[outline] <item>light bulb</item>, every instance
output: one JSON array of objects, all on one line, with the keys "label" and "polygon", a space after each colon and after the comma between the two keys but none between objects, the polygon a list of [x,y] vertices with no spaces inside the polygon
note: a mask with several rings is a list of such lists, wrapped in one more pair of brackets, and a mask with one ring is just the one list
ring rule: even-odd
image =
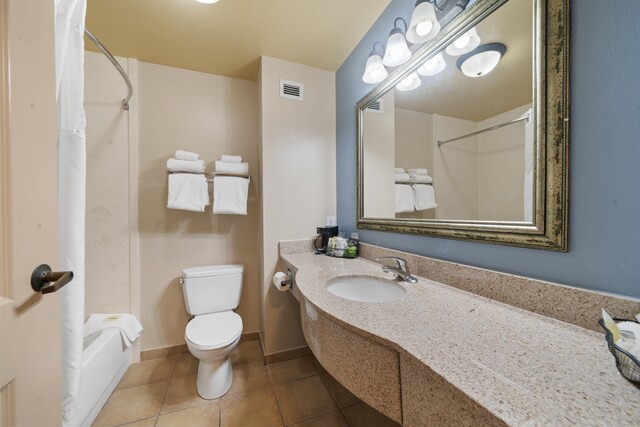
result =
[{"label": "light bulb", "polygon": [[433,23],[430,21],[423,21],[416,25],[416,31],[417,35],[422,37],[426,35],[430,32],[433,27]]},{"label": "light bulb", "polygon": [[452,43],[446,48],[446,53],[452,56],[457,56],[465,54],[471,51],[476,48],[480,44],[481,40],[474,27],[469,30],[465,33],[460,36]]},{"label": "light bulb", "polygon": [[409,91],[415,89],[421,85],[421,80],[417,73],[415,71],[396,85],[396,89],[400,91]]},{"label": "light bulb", "polygon": [[383,64],[389,67],[393,67],[401,65],[407,62],[411,58],[411,53],[407,45],[406,41],[402,32],[392,32],[387,42],[385,53],[383,60]]},{"label": "light bulb", "polygon": [[441,51],[436,56],[425,62],[417,71],[419,75],[426,76],[430,76],[435,75],[443,71],[446,67],[446,63]]},{"label": "light bulb", "polygon": [[220,0],[196,0],[197,2],[205,4],[212,4],[217,2]]},{"label": "light bulb", "polygon": [[363,76],[363,82],[370,84],[378,83],[386,78],[388,74],[385,68],[382,63],[382,60],[379,53],[372,51],[367,61],[364,75]]}]

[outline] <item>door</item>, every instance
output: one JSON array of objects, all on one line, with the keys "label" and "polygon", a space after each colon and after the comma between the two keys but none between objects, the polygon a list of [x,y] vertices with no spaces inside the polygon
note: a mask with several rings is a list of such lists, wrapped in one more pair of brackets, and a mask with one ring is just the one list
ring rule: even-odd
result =
[{"label": "door", "polygon": [[30,285],[30,276],[35,266],[45,263],[55,268],[57,263],[56,128],[54,36],[54,20],[53,1],[31,0],[0,0],[1,75],[0,98],[0,346],[0,426],[55,426],[61,424],[60,364],[60,334],[58,293],[43,294],[33,292]]}]

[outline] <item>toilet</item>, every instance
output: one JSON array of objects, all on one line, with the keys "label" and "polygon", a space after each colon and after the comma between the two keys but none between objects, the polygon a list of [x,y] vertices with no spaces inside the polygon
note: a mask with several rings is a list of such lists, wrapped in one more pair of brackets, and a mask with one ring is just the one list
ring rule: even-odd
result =
[{"label": "toilet", "polygon": [[241,317],[232,310],[238,307],[241,295],[244,267],[240,265],[219,265],[183,269],[181,281],[186,309],[193,317],[186,326],[185,339],[187,346],[192,355],[198,359],[197,392],[203,399],[215,399],[225,394],[230,388],[232,381],[232,369],[229,357],[232,350],[238,345],[242,333],[243,325]]}]

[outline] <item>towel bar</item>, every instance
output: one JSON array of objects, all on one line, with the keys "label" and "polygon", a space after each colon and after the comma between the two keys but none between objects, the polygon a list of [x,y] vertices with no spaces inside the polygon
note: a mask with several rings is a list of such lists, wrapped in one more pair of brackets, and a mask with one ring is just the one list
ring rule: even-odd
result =
[{"label": "towel bar", "polygon": [[[207,178],[207,182],[213,182],[214,178],[218,176],[221,177],[232,177],[243,178],[248,179],[250,183],[251,181],[251,175],[249,174],[238,174],[224,173],[220,173],[212,172],[214,173],[206,172],[201,175],[203,175]],[[200,174],[199,173],[189,172],[175,172],[167,171],[167,174],[180,173]]]}]

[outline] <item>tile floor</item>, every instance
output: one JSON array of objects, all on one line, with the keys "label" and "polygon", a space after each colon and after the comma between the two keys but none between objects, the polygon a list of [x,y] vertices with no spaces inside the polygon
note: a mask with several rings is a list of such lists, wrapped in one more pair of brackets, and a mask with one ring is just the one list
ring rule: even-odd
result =
[{"label": "tile floor", "polygon": [[231,354],[234,376],[231,390],[221,398],[210,401],[201,399],[196,391],[197,360],[187,353],[143,361],[130,367],[96,419],[93,426],[163,427],[174,426],[258,427],[264,426],[331,427],[382,427],[399,425],[362,402],[337,382],[310,356],[271,364],[267,366],[263,365],[260,341],[243,341]]}]

